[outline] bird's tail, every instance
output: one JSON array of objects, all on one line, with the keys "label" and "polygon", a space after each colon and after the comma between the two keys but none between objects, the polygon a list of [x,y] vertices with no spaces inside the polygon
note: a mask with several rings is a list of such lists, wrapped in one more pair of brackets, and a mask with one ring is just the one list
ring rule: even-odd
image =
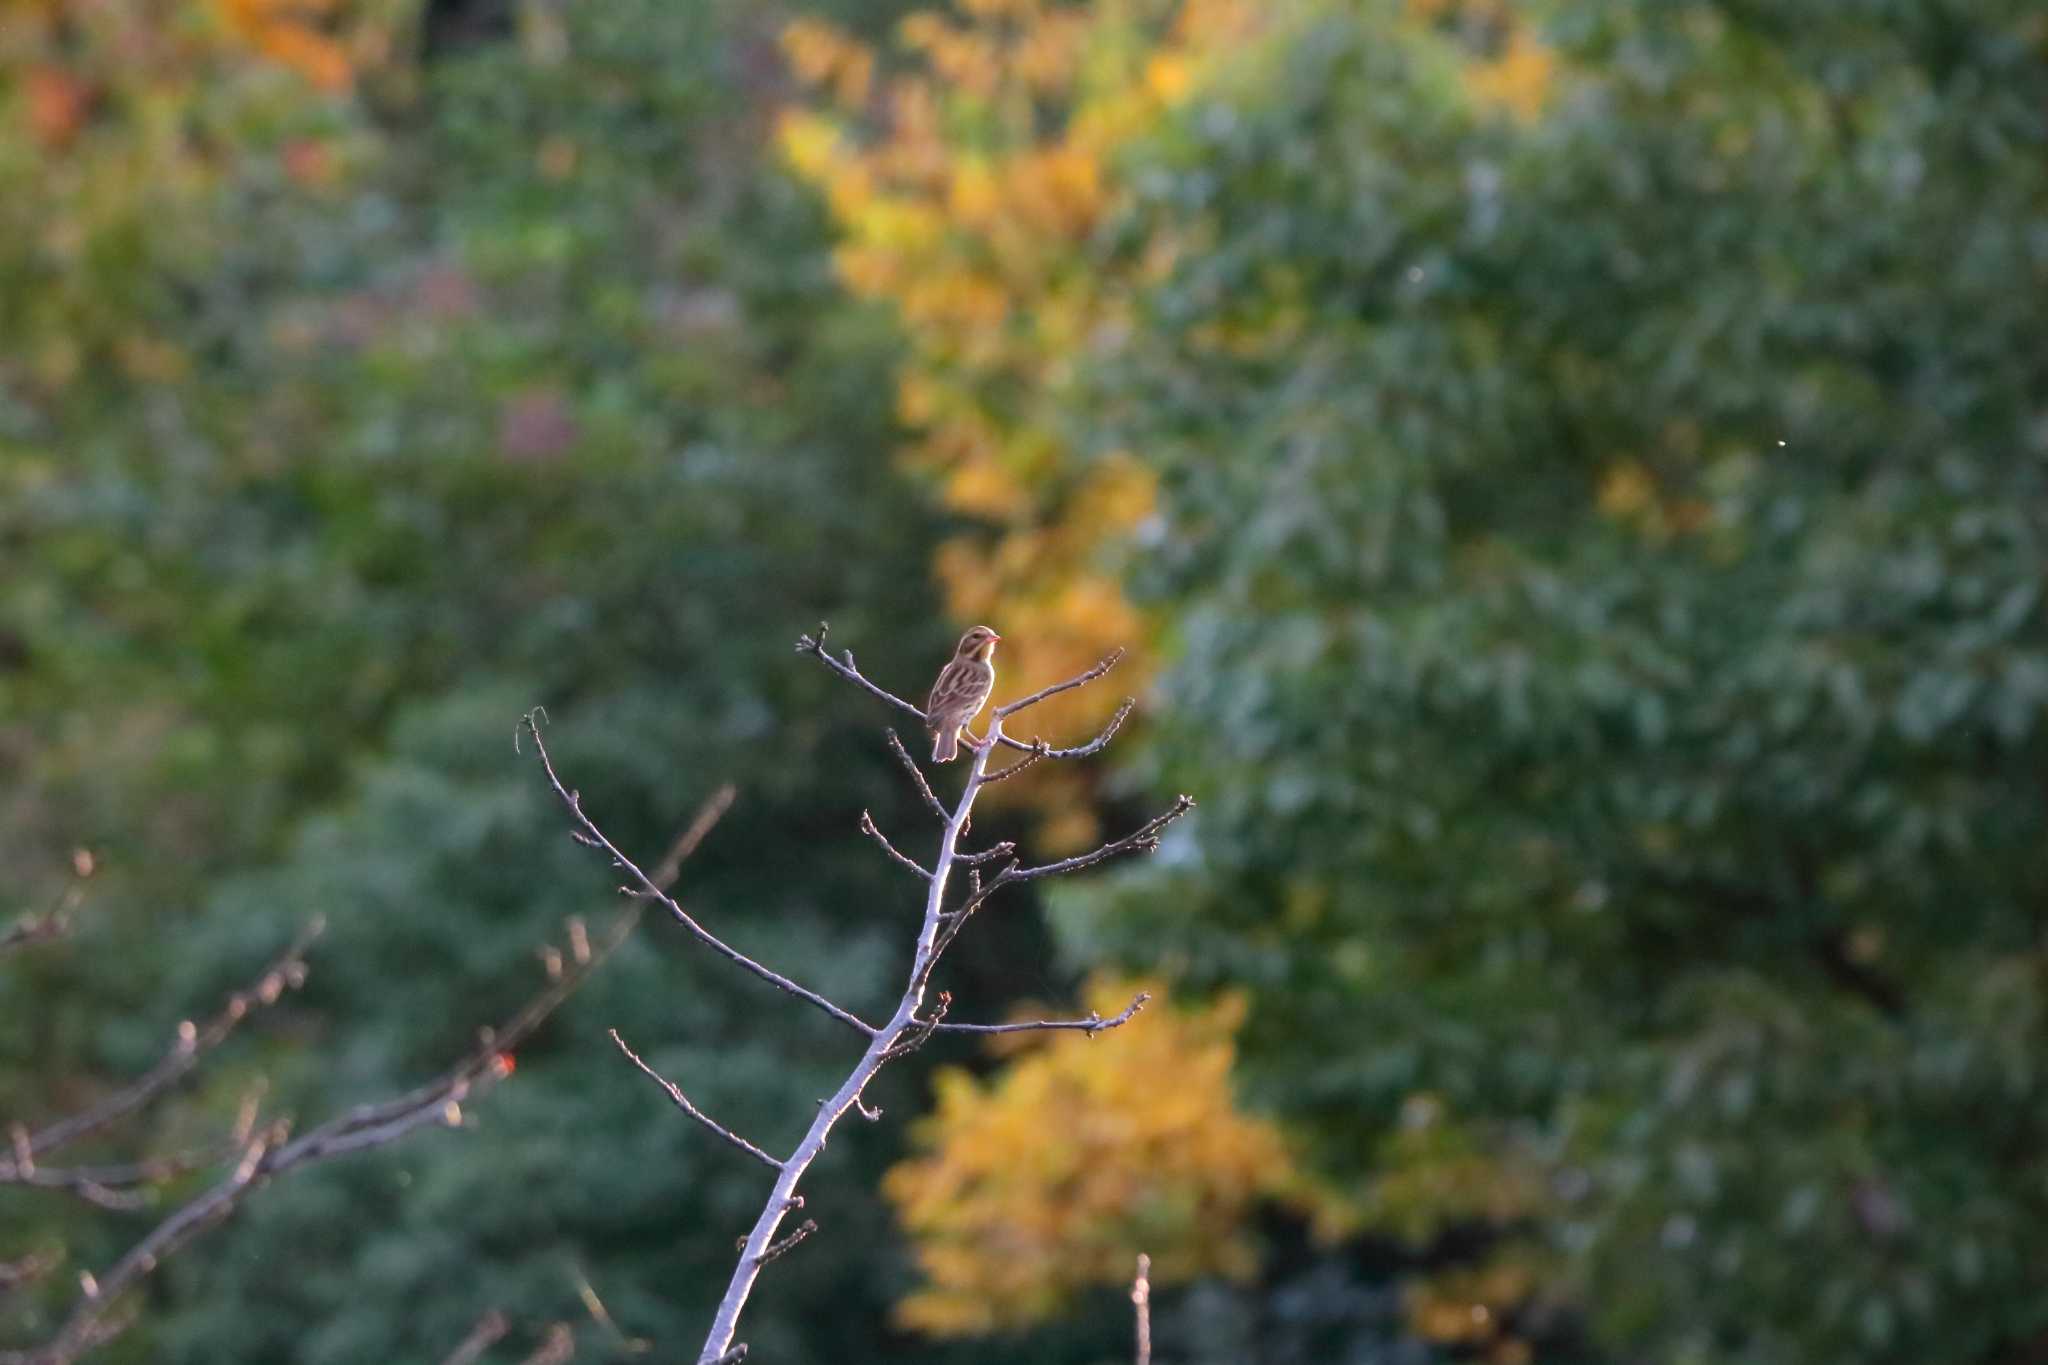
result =
[{"label": "bird's tail", "polygon": [[935,762],[951,762],[957,755],[957,743],[959,730],[957,726],[945,726],[936,731],[932,757]]}]

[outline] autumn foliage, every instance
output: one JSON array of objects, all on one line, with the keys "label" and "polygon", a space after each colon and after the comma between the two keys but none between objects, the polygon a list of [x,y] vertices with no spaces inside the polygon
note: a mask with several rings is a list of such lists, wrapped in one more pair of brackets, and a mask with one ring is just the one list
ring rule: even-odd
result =
[{"label": "autumn foliage", "polygon": [[[1235,1107],[1231,1073],[1245,1001],[1229,996],[1192,1011],[1156,1006],[1112,1039],[1072,1034],[1024,1034],[1001,1072],[985,1082],[957,1066],[938,1073],[936,1110],[915,1127],[920,1154],[892,1169],[884,1187],[914,1239],[926,1283],[900,1304],[903,1323],[939,1335],[975,1334],[1032,1324],[1059,1314],[1082,1289],[1128,1281],[1133,1247],[1153,1248],[1154,1277],[1166,1284],[1206,1275],[1248,1276],[1259,1258],[1245,1219],[1258,1200],[1277,1199],[1305,1208],[1319,1205],[1335,1227],[1336,1208],[1310,1188],[1277,1128]],[[1142,986],[1161,992],[1162,984],[1096,979],[1086,989],[1086,1003],[1107,1016]]]}]

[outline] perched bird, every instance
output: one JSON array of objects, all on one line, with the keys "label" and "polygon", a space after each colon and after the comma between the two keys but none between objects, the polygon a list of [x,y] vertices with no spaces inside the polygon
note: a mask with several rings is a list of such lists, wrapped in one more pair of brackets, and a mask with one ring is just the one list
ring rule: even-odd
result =
[{"label": "perched bird", "polygon": [[991,696],[996,675],[991,659],[1000,636],[987,626],[975,625],[963,635],[952,658],[941,671],[931,691],[926,707],[927,725],[934,733],[933,761],[944,762],[956,758],[959,733],[981,712]]}]

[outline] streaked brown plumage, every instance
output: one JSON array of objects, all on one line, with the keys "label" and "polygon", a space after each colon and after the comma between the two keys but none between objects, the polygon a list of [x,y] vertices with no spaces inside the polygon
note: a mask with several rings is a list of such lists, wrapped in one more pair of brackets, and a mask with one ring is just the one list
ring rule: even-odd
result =
[{"label": "streaked brown plumage", "polygon": [[933,761],[944,762],[956,758],[959,733],[981,712],[992,692],[996,675],[991,658],[1000,636],[987,626],[975,625],[963,635],[951,660],[939,674],[926,705],[927,725],[934,733]]}]

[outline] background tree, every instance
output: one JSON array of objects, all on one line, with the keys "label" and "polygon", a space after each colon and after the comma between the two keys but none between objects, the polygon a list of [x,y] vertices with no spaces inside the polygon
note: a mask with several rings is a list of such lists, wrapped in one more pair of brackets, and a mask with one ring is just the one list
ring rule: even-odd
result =
[{"label": "background tree", "polygon": [[[1136,777],[1223,792],[1182,857],[1131,876],[1127,893],[1064,896],[1061,937],[1076,961],[1118,944],[1133,963],[1172,943],[1184,983],[1251,992],[1244,1074],[1377,1228],[1441,1265],[1402,1291],[1411,1330],[1498,1359],[1571,1356],[1579,1315],[1614,1349],[1655,1360],[2018,1359],[2039,1347],[2041,868],[2042,325],[2020,281],[2041,281],[2048,31],[2027,7],[1365,3],[1265,6],[1252,28],[1190,42],[1189,15],[991,4],[905,33],[920,81],[883,126],[795,124],[784,148],[825,189],[850,241],[839,263],[851,286],[895,302],[915,339],[902,412],[940,445],[968,417],[1002,433],[998,463],[1069,539],[1133,566],[1168,655],[1166,725]],[[977,216],[975,187],[1075,149],[1143,72],[1165,92],[1087,159],[1088,214],[1075,231],[1029,211]],[[1157,508],[1123,528],[1092,521],[1056,495],[1134,460],[1158,482]],[[929,259],[1004,286],[991,319],[956,321],[924,299]],[[1104,81],[1033,82],[1029,53],[1040,30]],[[1108,302],[1080,329],[1052,326],[1076,297]]]},{"label": "background tree", "polygon": [[2047,31],[2024,7],[1948,7],[1554,6],[1552,89],[1536,109],[1490,111],[1463,78],[1465,52],[1373,5],[1308,5],[1128,164],[1127,252],[1181,245],[1132,327],[1091,366],[1100,398],[1075,410],[1157,462],[1163,494],[1153,586],[1178,646],[1148,776],[1220,791],[1183,866],[1133,874],[1125,897],[1068,896],[1063,924],[1076,952],[1177,943],[1187,980],[1253,990],[1247,1073],[1382,1225],[1426,1241],[1491,1228],[1493,1273],[1411,1292],[1411,1319],[1424,1333],[1501,1346],[1574,1301],[1615,1349],[1651,1360],[2021,1360],[2040,1349],[2043,988],[2044,567],[2041,320],[2014,282],[2045,279]]}]

